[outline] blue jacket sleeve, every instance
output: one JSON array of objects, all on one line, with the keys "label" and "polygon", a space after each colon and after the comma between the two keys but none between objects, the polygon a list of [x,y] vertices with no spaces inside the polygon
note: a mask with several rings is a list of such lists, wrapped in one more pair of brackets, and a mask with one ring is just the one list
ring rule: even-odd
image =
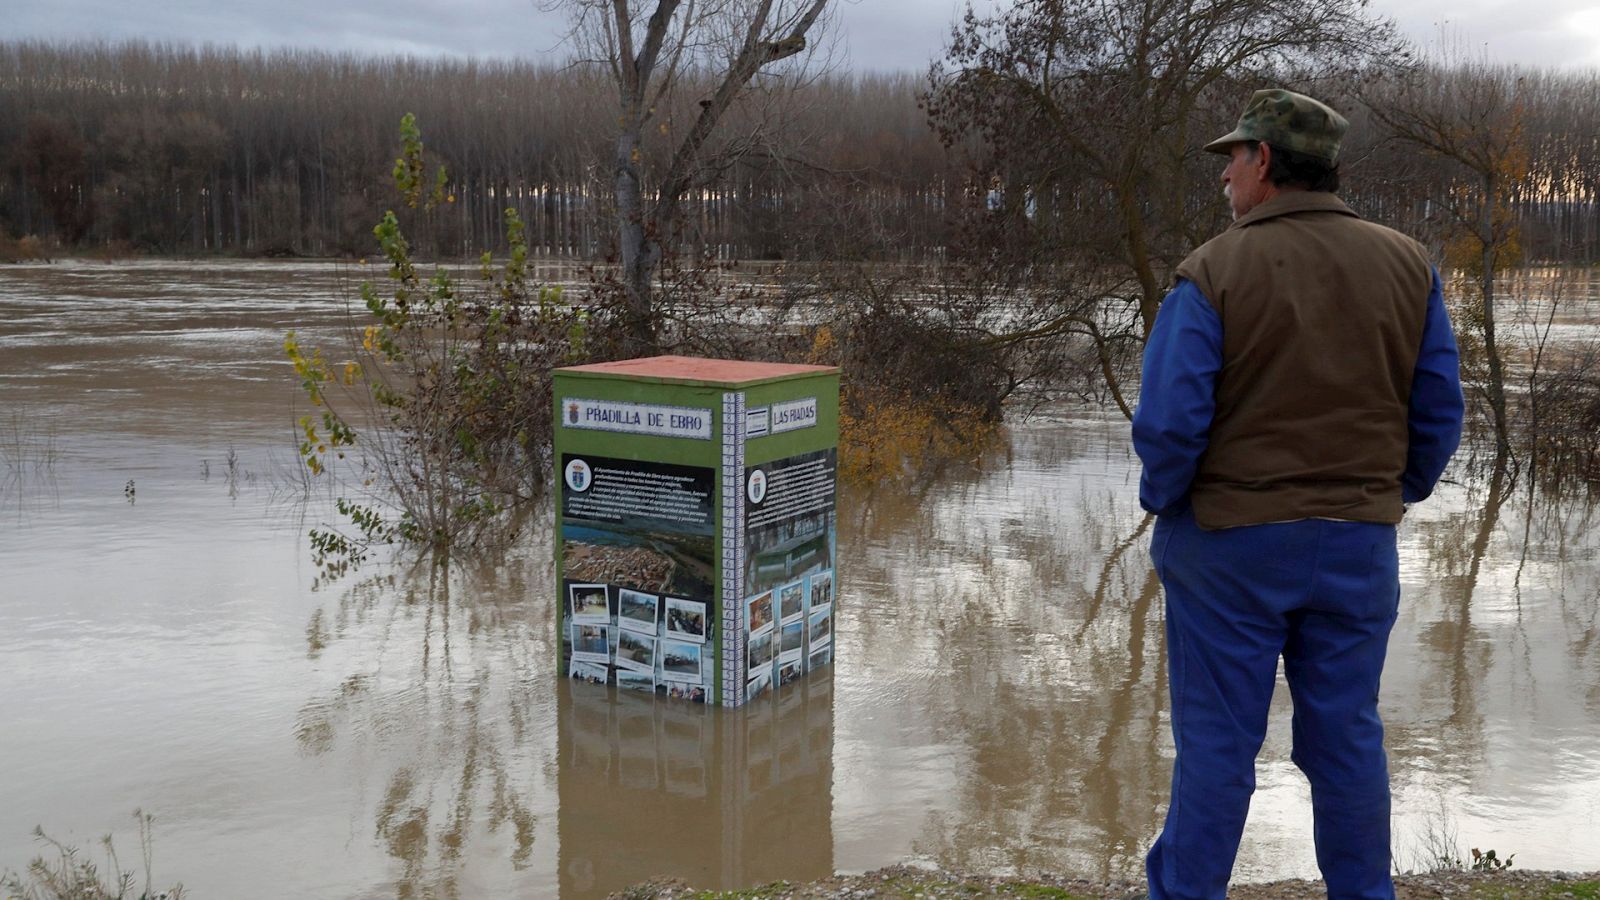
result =
[{"label": "blue jacket sleeve", "polygon": [[1134,447],[1143,465],[1140,483],[1140,502],[1144,509],[1159,515],[1179,514],[1188,508],[1188,494],[1199,462],[1207,447],[1215,405],[1215,384],[1222,360],[1222,321],[1196,285],[1181,278],[1161,306],[1144,350],[1141,394],[1132,425]]},{"label": "blue jacket sleeve", "polygon": [[1402,477],[1402,501],[1408,503],[1418,502],[1429,496],[1459,443],[1464,412],[1464,401],[1459,376],[1459,357],[1443,298],[1439,276],[1435,271],[1428,302],[1421,345],[1414,372],[1409,402],[1407,465]]}]

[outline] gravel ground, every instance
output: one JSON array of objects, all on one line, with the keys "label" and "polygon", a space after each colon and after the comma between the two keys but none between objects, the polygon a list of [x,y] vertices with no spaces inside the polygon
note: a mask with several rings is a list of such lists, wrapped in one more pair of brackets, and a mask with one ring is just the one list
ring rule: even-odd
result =
[{"label": "gravel ground", "polygon": [[[896,900],[900,898],[954,898],[999,897],[1124,900],[1138,900],[1145,895],[1144,884],[1110,883],[1047,877],[1030,880],[983,877],[907,867],[893,867],[861,875],[838,876],[798,885],[782,882],[742,891],[701,891],[675,879],[651,881],[611,895],[614,900],[691,900],[738,900],[742,898],[805,898],[809,900]],[[1448,870],[1396,878],[1397,900],[1423,900],[1427,898],[1466,898],[1477,900],[1600,900],[1600,872],[1578,873],[1509,870],[1490,874]],[[1237,900],[1320,900],[1326,896],[1322,883],[1315,881],[1281,881],[1272,883],[1233,885],[1228,894]]]}]

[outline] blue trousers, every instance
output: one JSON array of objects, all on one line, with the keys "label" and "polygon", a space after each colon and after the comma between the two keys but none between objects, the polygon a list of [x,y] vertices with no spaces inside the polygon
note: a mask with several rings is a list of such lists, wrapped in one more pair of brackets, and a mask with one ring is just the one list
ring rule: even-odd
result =
[{"label": "blue trousers", "polygon": [[1382,726],[1377,709],[1380,678],[1399,595],[1395,526],[1315,519],[1205,531],[1186,513],[1159,519],[1152,539],[1152,557],[1164,587],[1171,721],[1177,751],[1165,826],[1146,859],[1151,898],[1224,898],[1255,784],[1254,760],[1263,741],[1280,655],[1293,701],[1293,760],[1311,782],[1316,857],[1330,898],[1394,898],[1390,869],[1390,795]]}]

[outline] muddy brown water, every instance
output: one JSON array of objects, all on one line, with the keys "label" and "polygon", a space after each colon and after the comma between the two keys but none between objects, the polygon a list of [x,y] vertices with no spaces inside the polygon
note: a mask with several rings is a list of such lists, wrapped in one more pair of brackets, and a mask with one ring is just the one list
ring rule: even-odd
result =
[{"label": "muddy brown water", "polygon": [[[321,584],[306,549],[305,529],[334,518],[326,489],[302,490],[289,441],[300,398],[279,346],[291,327],[308,343],[332,346],[342,330],[342,291],[361,270],[325,264],[140,263],[0,268],[0,867],[21,868],[38,850],[31,828],[85,847],[112,833],[126,865],[138,861],[134,808],[154,814],[155,881],[183,881],[196,897],[591,896],[661,873],[713,888],[860,871],[909,860],[999,874],[1047,870],[1094,878],[1135,878],[1164,806],[1170,769],[1159,597],[1125,424],[1092,411],[1061,409],[1013,425],[991,453],[916,490],[850,489],[840,509],[841,601],[834,668],[731,713],[559,681],[546,532],[537,531],[511,560],[442,572],[394,560]],[[1415,509],[1401,528],[1404,594],[1384,688],[1400,864],[1422,866],[1439,841],[1515,854],[1518,867],[1600,869],[1600,531],[1595,510],[1536,508],[1458,471],[1434,500]],[[1308,790],[1289,760],[1288,697],[1279,690],[1238,870],[1241,880],[1314,876]],[[1581,315],[1561,322],[1570,333],[1594,329]]]}]

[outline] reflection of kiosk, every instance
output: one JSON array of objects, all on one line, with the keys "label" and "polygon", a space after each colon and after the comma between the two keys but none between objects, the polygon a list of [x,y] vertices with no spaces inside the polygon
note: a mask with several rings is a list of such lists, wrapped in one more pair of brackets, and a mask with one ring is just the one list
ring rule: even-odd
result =
[{"label": "reflection of kiosk", "polygon": [[704,703],[736,706],[832,661],[837,441],[839,369],[828,367],[665,356],[559,369],[554,372],[557,525],[556,546],[563,673],[572,678]]},{"label": "reflection of kiosk", "polygon": [[737,889],[778,880],[811,880],[832,875],[832,679],[810,677],[782,695],[761,697],[744,709],[727,713],[622,694],[610,703],[603,688],[570,681],[558,698],[560,895],[564,897],[600,896],[658,876],[678,877],[701,889]]}]

